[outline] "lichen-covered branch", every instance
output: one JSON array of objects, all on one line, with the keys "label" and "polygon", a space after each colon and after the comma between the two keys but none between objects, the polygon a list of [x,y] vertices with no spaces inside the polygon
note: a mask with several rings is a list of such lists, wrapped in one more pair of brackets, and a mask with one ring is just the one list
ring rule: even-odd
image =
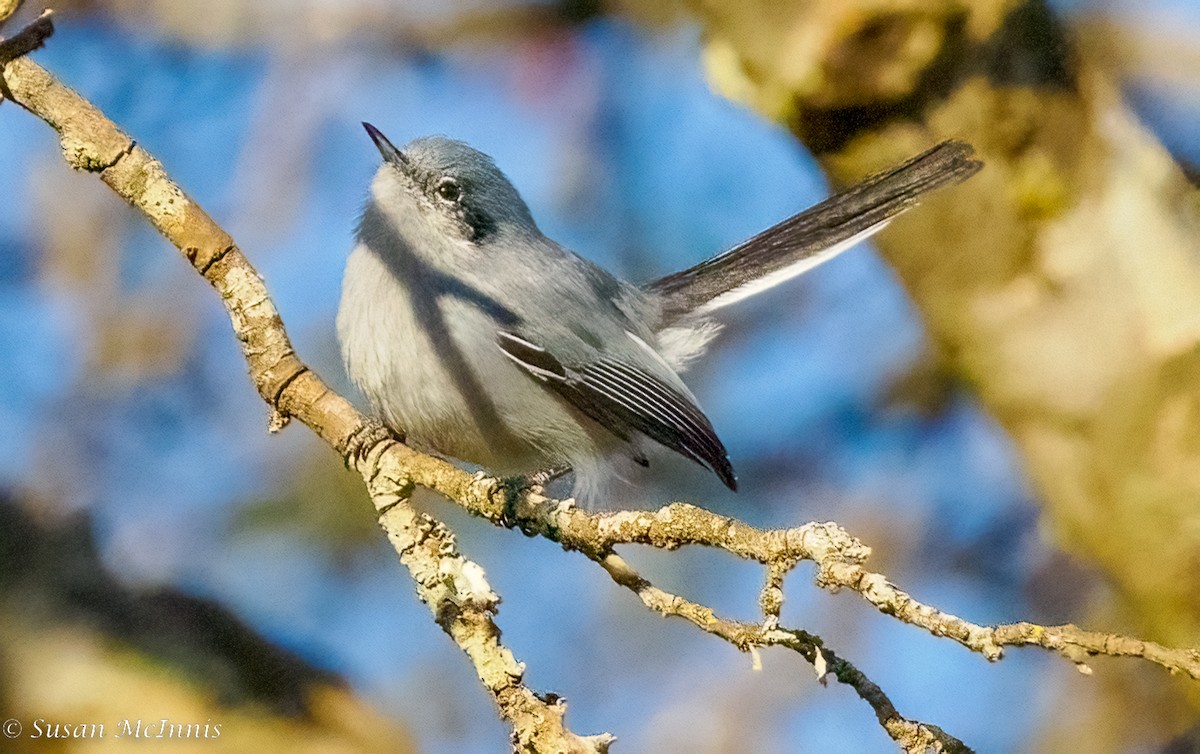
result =
[{"label": "lichen-covered branch", "polygon": [[[0,84],[11,99],[59,130],[66,159],[77,169],[95,172],[108,186],[137,209],[178,249],[221,295],[246,358],[252,379],[262,397],[282,415],[298,418],[329,443],[339,446],[365,420],[349,403],[326,387],[296,356],[264,283],[229,236],[167,176],[162,166],[97,110],[35,63],[21,57],[3,66]],[[512,729],[516,750],[593,754],[606,751],[613,738],[606,734],[584,738],[571,732],[564,723],[565,704],[542,699],[522,683],[523,667],[500,642],[500,632],[492,618],[499,600],[488,585],[481,568],[459,554],[449,529],[409,506],[403,494],[410,486],[391,486],[379,522],[416,582],[418,597],[429,606],[439,624],[466,653]]]},{"label": "lichen-covered branch", "polygon": [[822,684],[828,675],[832,675],[840,682],[851,687],[873,709],[880,724],[888,734],[904,751],[913,753],[936,752],[959,753],[971,751],[964,743],[936,726],[905,718],[896,709],[883,690],[856,667],[830,650],[819,637],[801,630],[783,628],[778,625],[778,613],[772,613],[770,608],[764,608],[765,620],[759,625],[718,617],[712,609],[657,588],[628,565],[621,557],[613,553],[596,560],[609,574],[616,583],[634,592],[648,608],[663,615],[683,618],[701,630],[719,637],[743,651],[752,653],[758,666],[758,647],[779,646],[793,650],[813,665]]},{"label": "lichen-covered branch", "polygon": [[[915,600],[881,574],[864,567],[871,550],[835,523],[809,523],[790,529],[762,530],[689,504],[675,503],[654,511],[589,512],[567,503],[531,494],[516,496],[499,482],[480,475],[470,477],[448,465],[426,478],[420,471],[409,475],[414,482],[440,490],[474,513],[498,523],[555,541],[600,563],[619,545],[641,544],[669,550],[688,545],[710,546],[765,565],[774,579],[805,560],[817,565],[816,584],[831,590],[850,589],[884,613],[936,635],[948,637],[990,660],[1001,659],[1003,646],[1038,646],[1054,651],[1081,666],[1086,655],[1136,656],[1200,681],[1200,652],[1190,649],[1176,649],[1113,634],[1086,631],[1070,625],[1048,627],[1025,623],[997,626],[978,625]],[[782,600],[782,594],[768,598],[766,616],[779,615],[775,600]],[[452,479],[448,469],[462,476]]]}]

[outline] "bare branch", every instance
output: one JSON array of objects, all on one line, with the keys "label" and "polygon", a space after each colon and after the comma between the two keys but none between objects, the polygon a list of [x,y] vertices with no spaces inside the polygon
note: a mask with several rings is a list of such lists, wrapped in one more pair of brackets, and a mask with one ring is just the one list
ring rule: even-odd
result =
[{"label": "bare branch", "polygon": [[647,607],[663,615],[683,618],[704,631],[719,637],[745,652],[754,653],[757,666],[757,648],[768,646],[786,647],[796,652],[813,665],[821,682],[830,673],[840,682],[853,688],[858,695],[872,707],[881,725],[905,752],[971,752],[964,743],[936,726],[905,718],[897,711],[883,690],[861,671],[826,647],[819,637],[801,630],[778,627],[778,613],[772,614],[765,608],[766,618],[761,626],[718,617],[712,609],[655,587],[615,553],[601,558],[592,558],[606,570],[616,583],[633,591]]},{"label": "bare branch", "polygon": [[1194,679],[1200,679],[1200,651],[1193,649],[1171,649],[1156,643],[1118,635],[1085,630],[1072,625],[1046,626],[1025,622],[997,626],[992,629],[994,642],[1002,646],[1038,646],[1057,652],[1076,664],[1080,671],[1090,675],[1091,669],[1084,663],[1088,657],[1099,655],[1142,658],[1166,668],[1173,674],[1184,674]]},{"label": "bare branch", "polygon": [[498,524],[521,529],[526,534],[542,536],[595,559],[621,544],[642,544],[668,550],[687,545],[709,546],[763,564],[777,573],[789,571],[799,561],[810,561],[817,565],[816,584],[830,590],[851,589],[884,613],[938,636],[945,636],[993,661],[1001,658],[1003,646],[1038,646],[1058,652],[1077,664],[1089,653],[1139,657],[1200,681],[1200,653],[1191,649],[1176,649],[1117,635],[1084,631],[1074,626],[1047,627],[1024,623],[992,627],[975,624],[915,600],[881,574],[864,568],[870,549],[834,523],[811,523],[785,530],[762,530],[689,504],[675,503],[656,511],[623,511],[594,513],[532,494],[510,501],[508,492],[498,482],[477,475],[469,484],[446,485],[444,473],[429,477],[413,475],[414,482],[437,489],[475,513]]}]

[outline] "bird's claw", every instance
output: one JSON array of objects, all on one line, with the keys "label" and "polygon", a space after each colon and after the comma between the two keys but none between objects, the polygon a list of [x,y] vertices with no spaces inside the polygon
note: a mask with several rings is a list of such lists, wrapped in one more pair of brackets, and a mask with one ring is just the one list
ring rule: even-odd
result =
[{"label": "bird's claw", "polygon": [[539,494],[544,493],[545,487],[551,483],[571,472],[571,466],[561,465],[541,470],[528,475],[524,480],[526,488]]}]

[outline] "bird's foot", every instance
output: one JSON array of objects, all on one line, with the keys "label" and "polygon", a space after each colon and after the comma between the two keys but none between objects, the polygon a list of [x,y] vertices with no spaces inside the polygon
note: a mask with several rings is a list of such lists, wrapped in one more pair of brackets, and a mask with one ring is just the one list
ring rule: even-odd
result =
[{"label": "bird's foot", "polygon": [[[544,499],[546,486],[557,480],[572,471],[571,467],[564,465],[553,467],[529,474],[520,476],[510,477],[504,480],[506,491],[504,511],[499,521],[510,528],[519,521],[516,510],[518,502],[528,495],[534,495]],[[569,505],[573,505],[573,501],[568,501]]]},{"label": "bird's foot", "polygon": [[352,469],[365,460],[371,449],[380,443],[393,439],[404,443],[405,437],[402,432],[394,432],[375,418],[369,418],[358,426],[347,438],[340,451],[347,469]]},{"label": "bird's foot", "polygon": [[572,471],[571,467],[566,465],[561,465],[548,468],[531,474],[525,477],[525,484],[526,488],[538,494],[544,493],[545,487],[564,476]]}]

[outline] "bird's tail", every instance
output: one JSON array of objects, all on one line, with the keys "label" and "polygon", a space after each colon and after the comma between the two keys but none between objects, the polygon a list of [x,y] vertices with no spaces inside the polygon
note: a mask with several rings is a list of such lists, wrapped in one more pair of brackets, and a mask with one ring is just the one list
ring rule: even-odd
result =
[{"label": "bird's tail", "polygon": [[645,288],[660,295],[664,303],[664,325],[689,314],[706,313],[765,290],[818,265],[882,229],[896,215],[914,206],[922,195],[941,186],[965,180],[983,167],[969,144],[950,139],[896,167],[873,176],[847,190],[785,220],[725,252],[688,269],[651,282]]}]

